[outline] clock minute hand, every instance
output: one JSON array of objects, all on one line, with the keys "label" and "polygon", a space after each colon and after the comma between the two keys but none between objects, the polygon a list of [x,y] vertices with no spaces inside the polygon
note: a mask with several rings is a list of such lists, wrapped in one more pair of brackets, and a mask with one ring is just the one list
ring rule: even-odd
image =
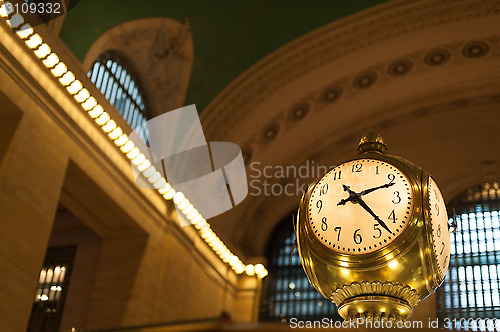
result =
[{"label": "clock minute hand", "polygon": [[359,197],[358,196],[357,203],[360,205],[369,213],[373,216],[375,220],[379,222],[380,225],[390,233],[392,234],[392,232],[384,222],[378,217],[364,201]]},{"label": "clock minute hand", "polygon": [[364,195],[372,192],[379,189],[386,188],[387,188],[395,184],[395,182],[391,182],[393,183],[389,183],[376,187],[364,190],[357,195],[360,197]]}]

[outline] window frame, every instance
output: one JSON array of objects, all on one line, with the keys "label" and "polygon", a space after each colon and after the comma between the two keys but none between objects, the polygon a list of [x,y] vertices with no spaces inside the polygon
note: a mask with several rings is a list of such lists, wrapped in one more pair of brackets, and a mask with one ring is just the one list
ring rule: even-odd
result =
[{"label": "window frame", "polygon": [[[450,329],[457,327],[452,322],[465,322],[470,319],[477,325],[483,319],[500,318],[500,296],[499,292],[500,282],[500,186],[498,182],[492,182],[470,188],[459,195],[448,204],[450,223],[455,219],[457,224],[455,232],[451,234],[451,246],[450,265],[446,278],[437,292],[437,315],[443,324],[446,320],[451,322]],[[464,327],[462,323],[462,328],[470,328],[485,331],[487,326],[470,326]]]},{"label": "window frame", "polygon": [[294,250],[295,236],[292,221],[295,215],[291,214],[286,217],[276,226],[271,235],[267,246],[266,253],[269,274],[263,281],[263,291],[261,297],[259,321],[288,322],[292,317],[298,320],[319,321],[324,318],[332,319],[334,322],[343,320],[338,313],[336,305],[321,295],[309,282],[302,266],[298,252]]},{"label": "window frame", "polygon": [[97,88],[101,93],[118,112],[133,130],[137,131],[142,140],[147,142],[148,134],[146,123],[151,117],[149,103],[143,84],[137,72],[133,67],[132,61],[123,56],[119,52],[108,50],[103,52],[95,59],[88,72],[87,75],[91,82],[95,84]]}]

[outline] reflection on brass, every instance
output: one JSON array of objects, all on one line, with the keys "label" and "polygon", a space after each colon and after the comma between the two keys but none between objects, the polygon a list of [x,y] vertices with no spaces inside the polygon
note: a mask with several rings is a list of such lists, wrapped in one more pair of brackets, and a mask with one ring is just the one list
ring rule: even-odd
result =
[{"label": "reflection on brass", "polygon": [[364,294],[379,294],[402,299],[413,307],[420,301],[419,296],[415,290],[408,286],[404,286],[399,283],[385,282],[383,283],[379,281],[369,282],[366,281],[361,283],[354,282],[337,289],[332,294],[330,298],[338,306],[346,300],[346,299]]},{"label": "reflection on brass", "polygon": [[381,320],[385,319],[388,320],[405,320],[412,314],[412,308],[406,301],[392,297],[377,295],[368,295],[366,296],[359,296],[350,298],[339,305],[338,311],[341,316],[348,320],[356,320],[360,318],[364,319]]}]

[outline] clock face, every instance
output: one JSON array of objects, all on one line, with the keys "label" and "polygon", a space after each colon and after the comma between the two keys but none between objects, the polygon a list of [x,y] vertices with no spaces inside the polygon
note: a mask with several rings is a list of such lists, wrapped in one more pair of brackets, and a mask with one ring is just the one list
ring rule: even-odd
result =
[{"label": "clock face", "polygon": [[429,176],[429,184],[428,188],[430,209],[431,224],[432,228],[433,246],[441,279],[444,279],[449,264],[450,252],[450,234],[448,228],[448,218],[444,201],[441,193],[434,180]]},{"label": "clock face", "polygon": [[359,159],[342,164],[332,169],[317,183],[310,196],[308,207],[308,220],[316,238],[327,247],[339,253],[358,255],[373,252],[389,244],[408,226],[413,209],[413,196],[409,180],[402,172],[392,165],[378,160],[370,159]]}]

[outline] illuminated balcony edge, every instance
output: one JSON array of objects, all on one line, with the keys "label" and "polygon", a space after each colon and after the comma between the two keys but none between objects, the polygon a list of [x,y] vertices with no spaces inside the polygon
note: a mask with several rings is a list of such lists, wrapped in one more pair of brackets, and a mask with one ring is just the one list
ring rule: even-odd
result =
[{"label": "illuminated balcony edge", "polygon": [[235,273],[240,274],[245,273],[249,276],[255,276],[263,279],[269,273],[263,264],[244,264],[237,255],[233,254],[211,228],[206,220],[181,192],[177,192],[155,168],[134,143],[96,100],[59,57],[35,30],[30,24],[24,21],[24,17],[18,13],[8,12],[7,6],[14,6],[8,1],[0,0],[0,15],[5,22],[26,45],[40,61],[43,66],[47,68],[63,87],[109,138],[153,186],[165,200],[172,200],[179,211],[193,224],[199,235],[218,257],[225,263],[230,266]]}]

